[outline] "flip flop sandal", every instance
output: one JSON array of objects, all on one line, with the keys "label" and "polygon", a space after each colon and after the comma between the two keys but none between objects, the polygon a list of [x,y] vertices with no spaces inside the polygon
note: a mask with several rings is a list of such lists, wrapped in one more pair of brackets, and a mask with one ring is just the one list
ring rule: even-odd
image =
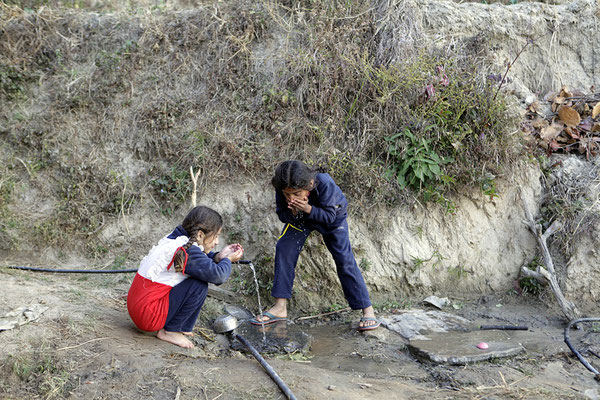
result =
[{"label": "flip flop sandal", "polygon": [[266,317],[270,318],[269,319],[265,321],[260,321],[255,318],[250,319],[249,322],[254,325],[266,325],[280,321],[287,321],[287,318],[284,318],[278,317],[268,312],[263,312],[261,316]]},{"label": "flip flop sandal", "polygon": [[376,318],[370,317],[360,317],[360,322],[376,321],[376,323],[372,325],[366,326],[360,326],[356,329],[359,331],[365,331],[377,329],[381,324],[381,321],[377,320]]}]

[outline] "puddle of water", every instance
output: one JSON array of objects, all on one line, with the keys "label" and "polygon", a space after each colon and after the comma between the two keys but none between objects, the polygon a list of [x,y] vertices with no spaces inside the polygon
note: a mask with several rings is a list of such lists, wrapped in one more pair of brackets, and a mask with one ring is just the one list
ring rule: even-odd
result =
[{"label": "puddle of water", "polygon": [[[283,321],[265,325],[261,328],[244,321],[240,325],[237,329],[237,333],[242,336],[260,353],[267,353],[284,354],[300,352],[301,353],[306,353],[310,347],[312,337],[306,333],[297,325],[292,322]],[[245,350],[242,344],[237,342],[233,342],[232,347],[237,350]],[[262,338],[266,333],[266,339]]]},{"label": "puddle of water", "polygon": [[400,366],[397,362],[413,362],[398,350],[398,346],[390,345],[367,339],[363,335],[354,333],[345,325],[324,325],[322,326],[308,327],[303,329],[313,337],[312,343],[309,355],[312,355],[311,362],[315,367],[332,370],[358,373],[364,376],[395,375]]}]

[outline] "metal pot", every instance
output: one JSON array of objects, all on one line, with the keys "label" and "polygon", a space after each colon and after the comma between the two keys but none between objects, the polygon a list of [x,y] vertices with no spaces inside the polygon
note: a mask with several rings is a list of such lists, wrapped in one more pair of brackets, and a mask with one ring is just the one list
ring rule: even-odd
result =
[{"label": "metal pot", "polygon": [[223,315],[216,318],[213,324],[213,328],[216,333],[227,333],[231,332],[236,329],[239,325],[238,320],[234,316],[227,314],[228,315]]}]

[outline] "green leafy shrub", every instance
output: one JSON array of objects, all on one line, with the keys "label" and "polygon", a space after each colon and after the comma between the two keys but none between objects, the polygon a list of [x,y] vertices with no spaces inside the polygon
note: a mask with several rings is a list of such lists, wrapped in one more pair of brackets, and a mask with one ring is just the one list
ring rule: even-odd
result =
[{"label": "green leafy shrub", "polygon": [[[388,172],[396,177],[398,184],[402,187],[409,186],[418,190],[425,187],[429,187],[440,181],[443,165],[451,161],[451,159],[442,158],[435,152],[431,146],[433,139],[419,138],[412,134],[408,128],[391,137],[385,139],[391,143],[388,149],[388,153],[392,156],[392,165]],[[403,148],[399,143],[402,138],[409,138],[408,142]]]}]

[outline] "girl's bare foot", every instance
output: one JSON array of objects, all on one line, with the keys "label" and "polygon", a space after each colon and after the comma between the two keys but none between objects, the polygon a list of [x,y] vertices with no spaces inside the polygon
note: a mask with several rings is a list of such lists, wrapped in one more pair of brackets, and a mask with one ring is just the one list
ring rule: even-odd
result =
[{"label": "girl's bare foot", "polygon": [[190,337],[194,337],[194,333],[192,332],[180,332],[184,335]]},{"label": "girl's bare foot", "polygon": [[363,317],[368,318],[373,318],[373,320],[366,320],[360,321],[359,326],[360,327],[368,327],[377,324],[377,322],[375,319],[375,315],[374,310],[372,306],[363,309]]},{"label": "girl's bare foot", "polygon": [[[282,318],[287,318],[287,299],[283,298],[276,298],[274,306],[270,308],[267,312],[277,317]],[[268,321],[270,318],[264,315],[256,316],[256,320],[261,322]]]},{"label": "girl's bare foot", "polygon": [[162,329],[157,333],[157,338],[179,346],[185,348],[193,348],[194,344],[189,340],[180,332],[169,332]]}]

